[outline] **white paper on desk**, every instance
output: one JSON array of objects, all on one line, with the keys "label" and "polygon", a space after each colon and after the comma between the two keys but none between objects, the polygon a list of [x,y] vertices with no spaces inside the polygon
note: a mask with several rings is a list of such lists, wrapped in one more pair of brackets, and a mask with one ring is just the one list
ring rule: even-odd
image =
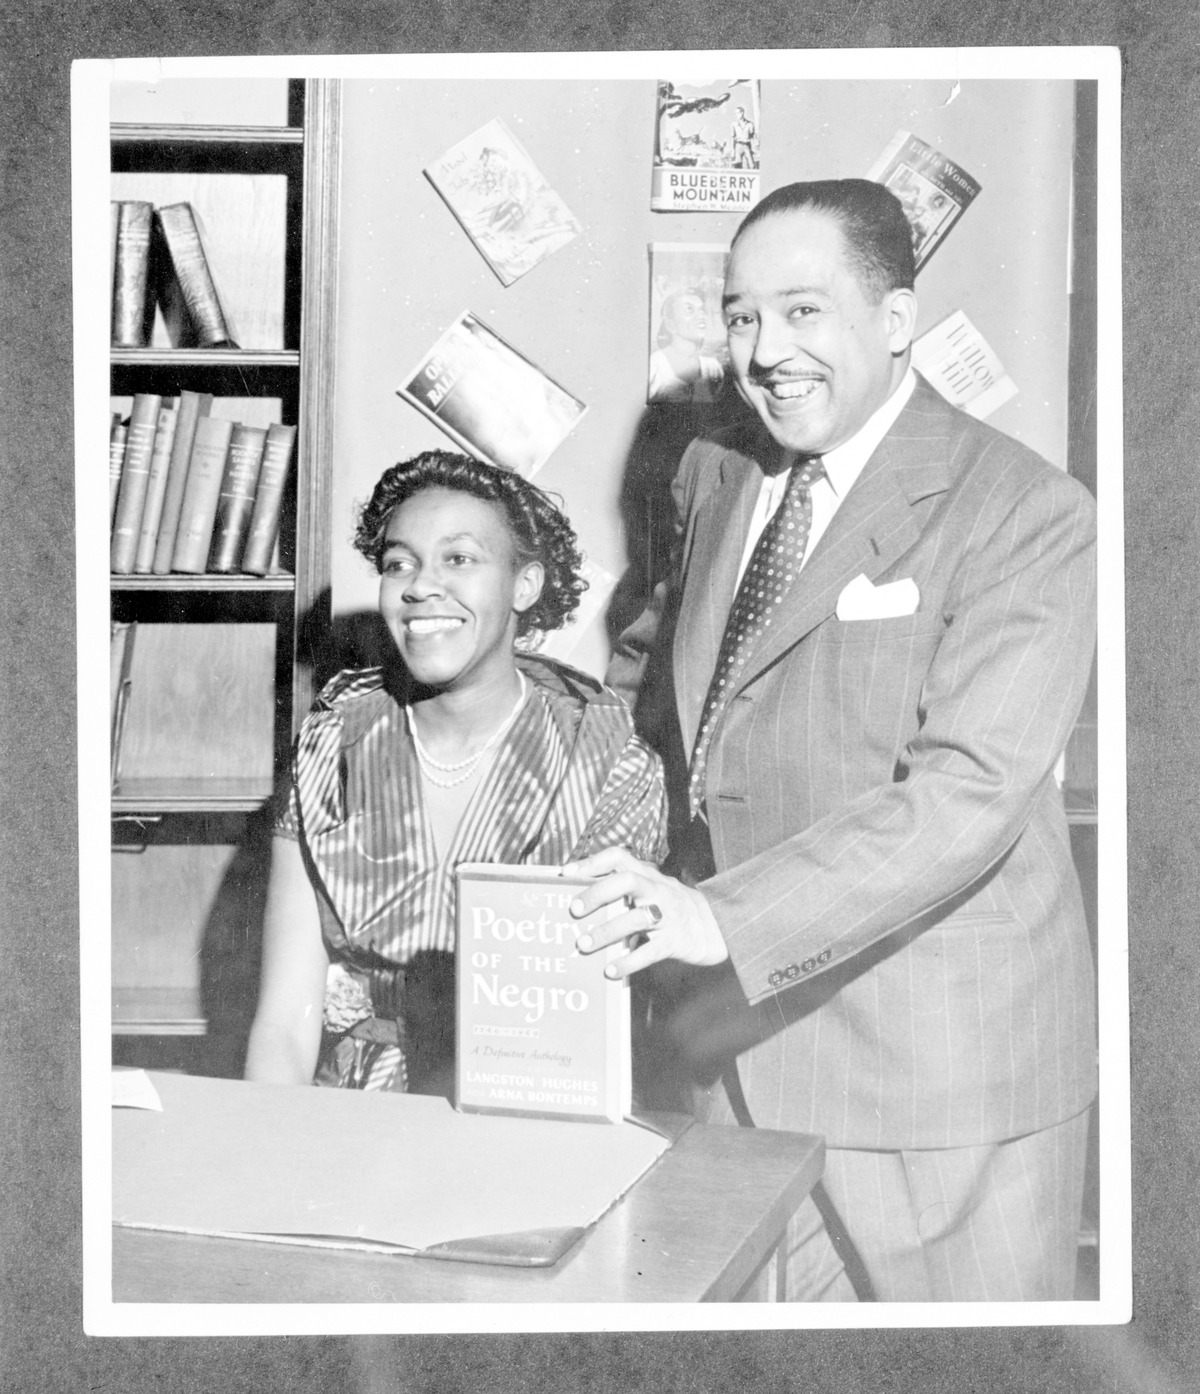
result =
[{"label": "white paper on desk", "polygon": [[144,1070],[118,1067],[112,1070],[111,1081],[111,1107],[134,1108],[161,1112],[163,1107],[157,1091]]},{"label": "white paper on desk", "polygon": [[836,608],[836,616],[839,621],[867,620],[904,617],[915,613],[919,604],[919,590],[911,577],[875,586],[864,574],[860,574],[841,591]]},{"label": "white paper on desk", "polygon": [[124,1110],[113,1115],[113,1221],[118,1224],[210,1234],[329,1236],[420,1250],[451,1241],[553,1228],[586,1227],[600,1217],[669,1146],[667,1139],[634,1124],[593,1124],[459,1114],[442,1098],[327,1088],[275,1086],[175,1075],[153,1074],[165,1108],[161,1115]]}]

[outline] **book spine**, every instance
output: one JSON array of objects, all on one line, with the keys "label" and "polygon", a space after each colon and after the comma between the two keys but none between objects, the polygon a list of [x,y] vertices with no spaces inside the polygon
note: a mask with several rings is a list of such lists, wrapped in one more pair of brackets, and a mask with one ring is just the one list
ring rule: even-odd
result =
[{"label": "book spine", "polygon": [[116,269],[117,248],[121,213],[121,201],[112,200],[110,204],[110,259],[109,278],[110,300],[110,340],[116,336],[111,329],[115,324],[115,318],[113,313],[115,306]]},{"label": "book spine", "polygon": [[267,431],[261,470],[242,559],[242,570],[248,574],[265,575],[271,570],[272,557],[278,538],[284,492],[291,464],[296,434],[295,425],[272,424]]},{"label": "book spine", "polygon": [[267,435],[266,429],[237,424],[233,428],[217,506],[212,544],[208,560],[208,571],[228,574],[237,570],[249,526]]},{"label": "book spine", "polygon": [[159,208],[155,215],[170,264],[198,345],[202,347],[237,347],[216,289],[207,260],[191,204],[181,203]]},{"label": "book spine", "polygon": [[173,440],[178,420],[176,404],[173,400],[170,405],[164,405],[160,411],[151,461],[134,570],[135,574],[150,574],[161,516]]},{"label": "book spine", "polygon": [[110,731],[115,732],[115,719],[117,700],[123,673],[123,654],[128,635],[129,624],[113,621],[110,626]]},{"label": "book spine", "polygon": [[119,779],[122,741],[126,720],[132,683],[132,662],[136,623],[132,622],[127,624],[117,623],[112,624],[110,644],[110,711],[111,729],[110,776],[111,787],[115,790]]},{"label": "book spine", "polygon": [[153,207],[150,202],[124,201],[118,205],[116,243],[114,257],[111,336],[113,345],[120,347],[144,347],[149,342],[153,302],[148,290]]},{"label": "book spine", "polygon": [[110,532],[114,523],[117,501],[122,473],[128,432],[128,427],[119,414],[114,413],[110,432]]},{"label": "book spine", "polygon": [[209,415],[213,400],[212,393],[201,394],[185,390],[180,397],[176,429],[172,445],[162,509],[152,564],[152,572],[161,576],[170,573],[193,444],[198,420]]},{"label": "book spine", "polygon": [[156,394],[136,394],[133,401],[111,541],[110,562],[113,573],[122,575],[131,574],[135,560],[159,413],[162,406],[162,397]]},{"label": "book spine", "polygon": [[233,423],[218,418],[206,417],[198,421],[191,455],[171,569],[182,573],[199,574],[205,570]]}]

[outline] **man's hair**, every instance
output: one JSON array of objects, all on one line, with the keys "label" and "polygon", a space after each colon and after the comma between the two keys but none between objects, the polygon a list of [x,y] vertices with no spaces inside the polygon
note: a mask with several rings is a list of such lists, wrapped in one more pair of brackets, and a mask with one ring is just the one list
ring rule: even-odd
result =
[{"label": "man's hair", "polygon": [[460,492],[497,504],[505,515],[518,567],[533,561],[541,562],[544,573],[542,592],[531,607],[517,616],[517,635],[524,635],[532,630],[547,631],[561,627],[576,609],[587,584],[580,575],[582,563],[574,531],[564,514],[541,489],[511,470],[449,451],[431,450],[388,468],[379,480],[369,501],[360,508],[353,545],[379,570],[386,544],[386,532],[392,513],[402,503],[425,489],[439,488]]},{"label": "man's hair", "polygon": [[795,182],[772,191],[749,212],[737,230],[732,246],[756,223],[775,215],[798,211],[822,212],[836,219],[841,227],[850,260],[865,292],[877,303],[889,291],[896,288],[913,289],[915,277],[912,231],[899,200],[885,186],[863,178]]}]

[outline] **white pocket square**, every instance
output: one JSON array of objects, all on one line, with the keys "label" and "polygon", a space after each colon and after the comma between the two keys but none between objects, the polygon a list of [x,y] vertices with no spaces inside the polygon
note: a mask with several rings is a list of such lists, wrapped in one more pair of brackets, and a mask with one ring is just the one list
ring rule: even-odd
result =
[{"label": "white pocket square", "polygon": [[871,620],[902,617],[915,614],[919,603],[919,591],[915,582],[910,577],[877,586],[861,573],[843,589],[837,601],[836,616],[839,621]]}]

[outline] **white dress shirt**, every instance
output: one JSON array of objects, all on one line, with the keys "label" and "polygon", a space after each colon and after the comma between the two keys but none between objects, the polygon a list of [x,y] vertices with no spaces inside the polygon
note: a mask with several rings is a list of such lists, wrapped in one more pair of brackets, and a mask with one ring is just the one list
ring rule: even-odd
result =
[{"label": "white dress shirt", "polygon": [[[846,495],[861,473],[870,457],[892,426],[910,397],[916,382],[915,371],[910,365],[897,389],[851,439],[820,457],[826,474],[811,486],[812,518],[802,565],[807,561]],[[764,476],[750,525],[738,572],[739,585],[762,532],[782,501],[790,471],[784,470],[777,474]]]}]

